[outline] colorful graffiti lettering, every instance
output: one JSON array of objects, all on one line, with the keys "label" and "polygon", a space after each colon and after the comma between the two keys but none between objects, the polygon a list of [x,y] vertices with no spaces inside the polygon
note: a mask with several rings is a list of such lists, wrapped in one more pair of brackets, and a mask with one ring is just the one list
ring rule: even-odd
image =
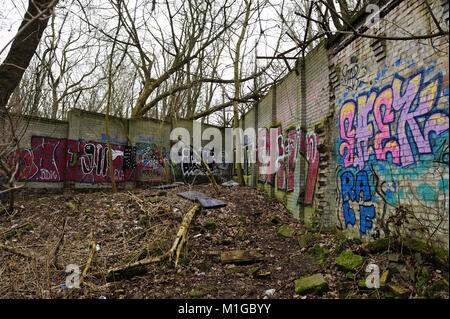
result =
[{"label": "colorful graffiti lettering", "polygon": [[[107,145],[103,143],[91,142],[87,142],[83,140],[67,140],[66,176],[66,180],[87,183],[110,182],[108,151]],[[116,181],[120,182],[128,180],[131,176],[131,169],[123,170],[123,146],[111,145],[112,149],[112,159],[114,174]]]},{"label": "colorful graffiti lettering", "polygon": [[372,229],[372,220],[375,216],[375,209],[374,205],[370,203],[372,201],[373,197],[369,182],[369,174],[364,170],[357,172],[355,177],[351,171],[346,171],[340,175],[341,187],[341,193],[343,213],[346,227],[349,224],[354,227],[356,220],[354,210],[349,203],[351,202],[359,203],[360,219],[360,230],[362,235]]},{"label": "colorful graffiti lettering", "polygon": [[344,102],[340,110],[339,127],[341,141],[339,147],[339,154],[343,159],[344,167],[354,166],[363,169],[371,156],[375,156],[377,160],[387,161],[390,154],[392,163],[404,167],[414,164],[416,160],[412,150],[419,154],[431,154],[433,150],[430,141],[430,134],[434,133],[438,136],[448,131],[449,125],[448,110],[438,109],[437,106],[441,91],[443,79],[442,73],[439,73],[430,80],[424,84],[424,69],[410,76],[408,80],[396,74],[391,84],[381,89],[374,88],[369,92],[360,93],[356,100],[348,100]]},{"label": "colorful graffiti lettering", "polygon": [[[432,164],[435,172],[438,167],[448,168],[448,142],[445,138],[449,128],[449,112],[438,103],[442,93],[443,75],[441,71],[425,82],[425,69],[423,68],[406,78],[395,73],[390,84],[380,89],[376,87],[361,93],[354,99],[345,100],[340,109],[338,125],[340,138],[337,145],[338,160],[341,167],[338,173],[339,195],[342,205],[341,214],[344,226],[354,226],[357,219],[356,211],[359,210],[360,233],[363,235],[372,230],[375,217],[375,205],[379,199],[394,206],[408,193],[417,192],[416,198],[421,198],[424,202],[437,200],[437,196],[427,196],[437,192],[431,184],[416,190],[398,186],[396,176],[407,175],[411,180],[422,174],[432,174]],[[384,207],[378,222],[383,223],[386,211]],[[444,178],[442,185],[448,180]],[[428,194],[422,197],[422,192]]]},{"label": "colorful graffiti lettering", "polygon": [[[31,149],[24,149],[14,152],[9,155],[9,161],[11,164],[18,163],[19,167],[15,177],[17,181],[40,182],[55,182],[70,181],[88,183],[109,182],[110,180],[108,153],[108,148],[106,144],[102,143],[71,140],[60,138],[31,136]],[[123,146],[111,145],[112,149],[112,158],[115,178],[117,182],[125,181],[130,179],[132,168],[123,170]]]},{"label": "colorful graffiti lettering", "polygon": [[[259,182],[274,185],[275,175],[277,179],[277,188],[288,193],[294,191],[295,183],[295,164],[298,158],[302,158],[308,166],[306,178],[306,186],[304,191],[299,197],[298,202],[304,205],[312,205],[317,176],[319,160],[318,143],[318,138],[315,132],[308,133],[299,126],[289,126],[283,136],[281,126],[278,124],[269,128],[264,128],[259,131],[258,138],[258,151],[266,156],[276,160],[271,160],[266,163],[262,161],[260,156],[258,160],[259,176]],[[270,148],[271,135],[276,134],[276,147],[274,147],[276,154],[270,154],[271,146]]]},{"label": "colorful graffiti lettering", "polygon": [[136,145],[136,161],[139,176],[143,176],[145,175],[150,177],[153,179],[162,179],[166,174],[164,167],[164,162],[168,162],[168,155],[166,151],[160,146],[154,143],[141,143],[137,142]]}]

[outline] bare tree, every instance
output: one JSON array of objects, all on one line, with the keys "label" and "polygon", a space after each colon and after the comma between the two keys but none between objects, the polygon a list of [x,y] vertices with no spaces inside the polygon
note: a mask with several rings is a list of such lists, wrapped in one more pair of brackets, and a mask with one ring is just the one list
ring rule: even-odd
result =
[{"label": "bare tree", "polygon": [[11,47],[4,61],[0,66],[0,108],[6,111],[5,108],[11,95],[19,83],[34,54],[41,39],[42,35],[55,6],[59,0],[29,0],[28,7],[22,22],[17,33],[12,42]]}]

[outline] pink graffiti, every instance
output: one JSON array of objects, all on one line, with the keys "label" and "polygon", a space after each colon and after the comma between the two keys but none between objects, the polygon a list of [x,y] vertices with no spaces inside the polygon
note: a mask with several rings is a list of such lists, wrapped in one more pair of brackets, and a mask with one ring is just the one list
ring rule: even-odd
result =
[{"label": "pink graffiti", "polygon": [[[258,138],[258,152],[264,154],[267,159],[271,159],[270,162],[275,158],[275,170],[271,172],[270,168],[272,163],[262,163],[262,157],[258,157],[259,177],[259,182],[274,185],[275,175],[277,176],[277,189],[287,192],[294,192],[295,182],[295,163],[298,158],[302,158],[308,166],[307,171],[305,191],[299,196],[299,202],[305,205],[312,205],[317,176],[319,160],[318,143],[318,136],[314,132],[308,133],[298,127],[289,127],[286,131],[285,135],[281,134],[282,131],[281,126],[270,127],[270,135],[277,138],[269,139],[269,129],[264,129],[260,130]],[[271,139],[277,142],[276,146],[272,149],[270,146]],[[277,154],[270,154],[271,150]]]},{"label": "pink graffiti", "polygon": [[374,154],[377,160],[387,160],[390,153],[392,163],[405,168],[416,161],[413,149],[417,149],[417,154],[432,154],[432,147],[429,134],[434,133],[438,136],[448,131],[449,125],[448,111],[437,107],[442,87],[443,77],[441,72],[424,84],[424,71],[421,70],[407,79],[395,74],[391,84],[380,91],[375,88],[371,91],[361,93],[356,100],[348,100],[343,103],[340,112],[339,123],[340,141],[338,153],[343,159],[344,167],[354,166],[363,169],[370,156]]}]

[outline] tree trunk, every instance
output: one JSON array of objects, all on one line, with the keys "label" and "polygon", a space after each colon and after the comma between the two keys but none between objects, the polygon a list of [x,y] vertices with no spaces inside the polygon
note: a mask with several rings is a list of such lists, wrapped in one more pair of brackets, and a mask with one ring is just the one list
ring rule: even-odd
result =
[{"label": "tree trunk", "polygon": [[[234,63],[234,74],[235,96],[235,100],[233,103],[234,114],[233,125],[234,128],[238,128],[239,124],[238,119],[239,118],[238,101],[240,93],[239,68],[240,50],[241,44],[244,38],[247,26],[248,26],[250,10],[250,4],[247,0],[245,1],[246,9],[246,14],[240,36],[236,45],[236,49]],[[245,186],[245,181],[243,177],[243,172],[241,163],[239,162],[241,158],[242,146],[240,143],[240,136],[238,136],[238,140],[236,144],[236,166],[238,182],[240,186]]]},{"label": "tree trunk", "polygon": [[20,26],[18,33],[13,41],[9,52],[3,63],[0,66],[0,108],[5,108],[11,95],[19,83],[35,52],[48,22],[50,15],[59,0],[29,0],[28,9]]}]

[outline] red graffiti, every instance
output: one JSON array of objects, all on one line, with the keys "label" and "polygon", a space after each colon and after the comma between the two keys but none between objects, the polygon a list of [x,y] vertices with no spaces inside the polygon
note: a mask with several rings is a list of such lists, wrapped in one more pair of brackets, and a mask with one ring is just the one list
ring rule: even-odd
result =
[{"label": "red graffiti", "polygon": [[[314,193],[317,177],[319,160],[318,143],[318,136],[314,133],[307,133],[298,127],[289,127],[283,137],[282,133],[281,126],[270,127],[270,135],[268,129],[264,129],[259,132],[258,143],[258,150],[260,154],[258,158],[259,176],[259,182],[273,185],[276,173],[277,177],[277,189],[288,192],[294,191],[295,185],[295,162],[300,157],[306,162],[307,166],[306,185],[299,197],[299,203],[306,205],[312,205]],[[270,148],[270,140],[276,141],[276,147]],[[275,161],[274,170],[270,169]],[[274,151],[276,154],[269,153]],[[270,163],[266,162],[270,159]]]},{"label": "red graffiti", "polygon": [[[74,140],[68,140],[67,146],[66,165],[66,179],[71,181],[91,183],[106,182],[110,182],[109,162],[108,153],[108,148],[107,144],[95,142],[87,142],[83,140],[76,141]],[[118,182],[129,180],[132,174],[132,168],[123,169],[123,162],[124,146],[112,145],[112,160],[115,179]]]},{"label": "red graffiti", "polygon": [[[19,167],[15,177],[17,181],[42,182],[55,182],[70,181],[87,183],[110,182],[110,178],[108,152],[107,144],[94,142],[87,142],[83,140],[70,140],[63,138],[44,137],[34,136],[31,139],[31,149],[24,148],[10,154],[8,158],[9,166],[18,165]],[[130,180],[132,176],[132,167],[123,171],[123,146],[111,145],[112,149],[112,160],[115,179],[118,182]]]}]

